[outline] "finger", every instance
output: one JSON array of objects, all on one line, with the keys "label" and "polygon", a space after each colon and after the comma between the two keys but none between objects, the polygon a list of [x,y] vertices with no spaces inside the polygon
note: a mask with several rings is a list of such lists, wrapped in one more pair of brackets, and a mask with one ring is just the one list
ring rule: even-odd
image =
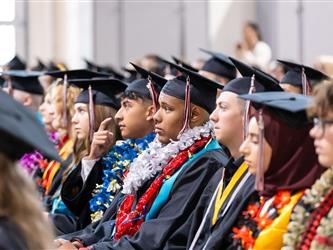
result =
[{"label": "finger", "polygon": [[107,129],[105,128],[107,128],[110,123],[111,125],[112,118],[110,117],[108,118],[106,118],[100,125],[98,131],[102,131]]}]

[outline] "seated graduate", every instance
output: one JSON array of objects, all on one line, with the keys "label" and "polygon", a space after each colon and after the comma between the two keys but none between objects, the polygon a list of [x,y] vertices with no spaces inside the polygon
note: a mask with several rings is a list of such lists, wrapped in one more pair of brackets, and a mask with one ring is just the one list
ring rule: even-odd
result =
[{"label": "seated graduate", "polygon": [[[237,97],[250,92],[277,91],[282,91],[277,82],[269,76],[260,71],[256,70],[249,66],[244,64],[237,60],[230,58],[236,67],[244,77],[235,79],[231,81],[225,86],[217,100],[216,108],[210,116],[211,121],[214,123],[214,128],[216,139],[222,144],[228,148],[232,157],[229,165],[224,169],[218,170],[210,181],[205,190],[191,219],[191,229],[187,236],[187,248],[194,249],[202,249],[208,240],[214,245],[211,235],[219,232],[220,228],[231,228],[233,221],[229,219],[227,225],[222,218],[227,217],[237,219],[231,215],[239,208],[239,204],[246,200],[247,195],[251,194],[251,190],[254,190],[254,177],[248,172],[248,168],[241,153],[240,154],[239,148],[245,137],[248,118],[249,104]],[[175,240],[180,237],[180,232],[176,232]],[[229,185],[223,185],[224,181]],[[181,236],[186,237],[185,233]]]},{"label": "seated graduate", "polygon": [[[40,163],[39,172],[35,175],[41,175],[40,188],[43,197],[43,201],[48,211],[52,213],[56,212],[61,213],[63,208],[62,203],[53,202],[59,198],[63,177],[63,173],[69,168],[73,158],[74,133],[71,121],[74,114],[74,103],[81,90],[74,86],[68,85],[68,80],[97,77],[105,76],[102,74],[85,70],[70,70],[68,71],[51,71],[44,74],[50,74],[55,80],[48,91],[46,97],[50,96],[50,103],[45,106],[48,107],[47,111],[52,118],[52,127],[57,131],[53,138],[56,142],[58,151],[62,159],[62,162],[52,161],[49,162],[45,161]],[[59,204],[55,206],[54,204]]]},{"label": "seated graduate", "polygon": [[[53,212],[52,218],[58,235],[75,231],[91,223],[89,200],[92,198],[93,192],[97,184],[101,185],[104,169],[109,169],[107,154],[115,144],[118,137],[117,127],[114,121],[114,117],[119,107],[119,100],[115,95],[119,94],[126,88],[125,84],[118,80],[105,78],[87,79],[70,80],[69,83],[83,89],[75,101],[74,108],[74,114],[72,118],[72,126],[75,132],[75,138],[73,150],[73,160],[70,166],[63,174],[63,180],[59,198],[53,202],[52,212]],[[119,170],[119,176],[123,176],[123,170]]]},{"label": "seated graduate", "polygon": [[[145,78],[150,78],[150,80],[144,79],[139,79],[134,81],[129,84],[125,91],[121,96],[121,107],[118,111],[115,116],[116,121],[120,129],[121,134],[124,139],[127,139],[124,144],[125,148],[117,150],[117,154],[113,161],[118,162],[129,170],[128,166],[137,156],[141,154],[150,142],[154,139],[155,135],[153,132],[154,126],[153,116],[156,111],[156,97],[153,93],[147,86],[148,84],[155,89],[157,96],[167,80],[162,77],[147,71],[133,64],[137,71]],[[66,235],[62,235],[61,238],[66,239],[70,239],[74,238],[81,239],[85,239],[89,237],[97,238],[103,235],[109,236],[109,221],[104,229],[104,223],[114,218],[117,211],[117,207],[122,200],[124,195],[120,191],[111,201],[108,192],[102,195],[110,201],[99,204],[98,212],[102,219],[91,224],[81,231]],[[98,200],[98,195],[90,201]],[[103,180],[108,181],[110,178],[105,177]],[[143,186],[142,190],[146,190]],[[106,209],[105,205],[109,205]],[[155,84],[152,86],[149,84]]]},{"label": "seated graduate", "polygon": [[284,236],[284,245],[283,250],[298,249],[332,249],[333,245],[333,237],[332,233],[333,225],[333,146],[333,128],[332,124],[333,112],[333,82],[322,84],[315,87],[314,92],[314,99],[311,103],[308,114],[313,118],[314,127],[310,131],[311,138],[314,138],[314,144],[318,157],[319,163],[327,169],[320,177],[310,188],[306,190],[304,195],[295,207],[291,216],[291,220],[288,226],[288,231]]},{"label": "seated graduate", "polygon": [[[123,192],[125,196],[118,209],[114,224],[110,221],[105,222],[108,227],[108,235],[100,236],[98,229],[89,236],[78,237],[81,241],[81,246],[88,246],[94,249],[162,249],[175,229],[181,226],[191,214],[204,188],[216,170],[226,165],[228,157],[219,145],[217,141],[212,138],[213,133],[209,119],[209,114],[215,108],[216,90],[221,85],[191,71],[181,69],[186,72],[187,78],[183,75],[168,81],[163,88],[159,97],[160,108],[154,116],[157,140],[149,145],[148,149],[130,165],[129,172],[124,180]],[[144,192],[136,193],[146,181],[152,179],[153,181]],[[60,248],[67,249],[75,249],[74,245],[65,242]]]},{"label": "seated graduate", "polygon": [[280,60],[276,60],[289,69],[281,80],[280,85],[285,91],[293,93],[302,93],[306,95],[311,94],[311,91],[314,86],[322,81],[330,79],[330,77],[319,71],[310,67],[291,62]]},{"label": "seated graduate", "polygon": [[250,100],[252,104],[257,110],[251,117],[247,137],[240,148],[251,174],[256,176],[256,191],[247,200],[240,213],[233,215],[238,217],[231,230],[215,236],[221,239],[220,244],[213,247],[207,245],[207,249],[217,248],[222,249],[281,249],[283,241],[283,235],[286,231],[292,210],[303,194],[305,189],[311,186],[321,173],[322,169],[318,163],[314,152],[313,141],[308,135],[310,128],[304,111],[306,96],[282,92],[264,92],[241,96],[246,100]]},{"label": "seated graduate", "polygon": [[29,250],[49,248],[52,241],[52,231],[51,226],[43,214],[42,207],[31,179],[22,170],[16,163],[25,153],[38,150],[51,159],[60,160],[52,142],[48,138],[41,124],[36,121],[35,114],[17,102],[11,97],[0,90],[0,117],[1,121],[0,128],[0,218],[0,249],[9,250],[15,249],[20,250],[29,249]]}]

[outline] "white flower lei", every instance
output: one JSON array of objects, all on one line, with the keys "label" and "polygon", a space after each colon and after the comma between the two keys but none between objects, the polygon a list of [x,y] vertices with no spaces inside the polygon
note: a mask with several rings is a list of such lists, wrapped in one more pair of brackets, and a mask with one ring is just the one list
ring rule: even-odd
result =
[{"label": "white flower lei", "polygon": [[[333,185],[333,169],[330,168],[324,172],[319,179],[315,182],[311,188],[306,190],[301,200],[307,208],[300,204],[296,205],[292,214],[290,221],[288,225],[288,231],[283,237],[284,242],[284,246],[281,250],[290,250],[295,249],[296,245],[299,241],[308,220],[310,216],[310,211],[318,207],[324,196],[332,189]],[[323,236],[327,236],[332,237],[333,233],[332,218],[333,213],[333,209],[331,208],[330,212],[320,221],[320,225],[317,229],[317,235]],[[317,241],[314,239],[312,240],[310,249],[314,249],[318,250],[326,248],[324,246],[320,246]]]},{"label": "white flower lei", "polygon": [[202,126],[198,126],[188,130],[181,134],[177,141],[172,141],[166,145],[159,143],[157,136],[154,141],[150,143],[147,149],[137,158],[130,164],[128,173],[124,180],[123,188],[122,193],[127,194],[135,193],[142,184],[147,180],[154,176],[157,172],[162,170],[169,162],[172,159],[181,151],[191,146],[194,142],[202,137],[208,137],[209,135],[213,135],[213,127],[211,123],[207,122]]}]

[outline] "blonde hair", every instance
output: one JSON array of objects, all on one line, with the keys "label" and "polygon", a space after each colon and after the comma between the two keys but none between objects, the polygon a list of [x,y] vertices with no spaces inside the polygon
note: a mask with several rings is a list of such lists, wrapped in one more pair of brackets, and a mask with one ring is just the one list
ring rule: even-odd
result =
[{"label": "blonde hair", "polygon": [[[107,130],[109,130],[114,135],[112,140],[111,147],[114,145],[119,138],[119,131],[117,126],[115,122],[115,115],[118,111],[113,108],[108,106],[102,105],[94,105],[94,131],[96,132],[104,119],[111,117],[113,122],[108,126]],[[73,156],[73,160],[71,166],[64,172],[64,176],[63,181],[67,177],[68,173],[72,167],[78,164],[82,159],[84,157],[89,154],[90,150],[90,144],[89,137],[86,138],[81,140],[77,138],[74,139]]]},{"label": "blonde hair", "polygon": [[29,250],[42,249],[49,249],[52,245],[53,238],[51,225],[50,224],[43,212],[42,206],[38,198],[38,196],[31,179],[29,179],[15,163],[2,153],[0,153],[0,216],[8,217],[19,229],[27,245]]},{"label": "blonde hair", "polygon": [[71,120],[74,114],[74,104],[77,97],[80,93],[80,89],[76,87],[70,86],[67,89],[67,101],[66,105],[67,117],[67,127],[63,127],[63,119],[64,119],[63,115],[64,107],[63,98],[64,86],[61,81],[57,81],[51,85],[50,95],[55,108],[55,113],[57,114],[55,118],[55,123],[58,125],[59,129],[58,129],[61,134],[68,134],[71,139],[73,136],[73,134],[71,126]]}]

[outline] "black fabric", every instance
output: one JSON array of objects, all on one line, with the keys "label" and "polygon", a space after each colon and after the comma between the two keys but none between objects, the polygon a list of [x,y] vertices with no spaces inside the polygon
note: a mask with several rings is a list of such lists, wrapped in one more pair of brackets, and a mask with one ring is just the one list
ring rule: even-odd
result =
[{"label": "black fabric", "polygon": [[[226,92],[227,91],[232,92],[238,95],[247,94],[248,94],[251,84],[251,77],[243,77],[241,78],[237,78],[233,80],[232,80],[226,85],[222,91],[222,92]],[[257,92],[263,92],[265,89],[260,83],[255,80],[254,83],[256,93]]]},{"label": "black fabric", "polygon": [[103,168],[100,160],[95,164],[84,183],[81,176],[81,163],[70,173],[64,182],[62,186],[61,193],[62,200],[66,206],[77,218],[73,219],[68,217],[69,216],[57,215],[53,216],[53,218],[58,235],[74,232],[81,229],[85,227],[91,223],[91,219],[90,215],[91,213],[90,206],[89,202],[92,197],[92,191],[96,188],[96,184],[101,184],[103,175]]},{"label": "black fabric", "polygon": [[186,242],[168,242],[168,240],[173,233],[186,222],[187,218],[190,217],[193,212],[206,185],[217,170],[225,166],[228,160],[227,156],[221,149],[209,151],[193,161],[180,173],[171,190],[168,202],[163,206],[155,219],[152,219],[143,223],[139,231],[132,237],[125,236],[115,243],[115,244],[108,239],[103,242],[99,242],[93,245],[93,249],[124,249],[128,250],[133,249],[162,249],[167,243],[173,250],[173,245],[186,244]]},{"label": "black fabric", "polygon": [[15,89],[23,91],[29,93],[39,95],[43,95],[44,93],[43,87],[41,85],[38,79],[38,77],[43,73],[39,72],[30,72],[23,70],[11,70],[7,71],[4,71],[0,73],[5,76],[5,80],[6,79],[3,85],[4,88],[8,88],[11,83],[12,88]]},{"label": "black fabric", "polygon": [[20,59],[18,55],[15,55],[13,59],[12,59],[3,66],[7,67],[12,70],[25,70],[26,68],[26,63],[21,60],[23,59]]},{"label": "black fabric", "polygon": [[26,250],[27,248],[27,244],[26,240],[17,226],[12,222],[11,222],[9,218],[5,217],[0,217],[0,250],[14,250],[12,249],[19,250]]},{"label": "black fabric", "polygon": [[37,119],[36,115],[30,110],[19,103],[6,93],[0,90],[0,151],[7,155],[10,159],[16,160],[20,159],[25,153],[32,152],[35,150],[39,150],[42,154],[50,159],[54,159],[60,162],[62,162],[56,150],[54,145],[50,140],[43,127]]}]

